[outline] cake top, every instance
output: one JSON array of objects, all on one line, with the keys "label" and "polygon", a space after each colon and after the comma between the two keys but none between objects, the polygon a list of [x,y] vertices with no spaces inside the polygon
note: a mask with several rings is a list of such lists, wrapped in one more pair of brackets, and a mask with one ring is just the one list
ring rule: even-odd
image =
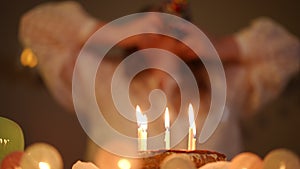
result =
[{"label": "cake top", "polygon": [[216,152],[205,150],[195,150],[191,151],[183,150],[156,150],[154,151],[145,151],[141,152],[141,156],[143,157],[143,165],[142,169],[160,169],[161,164],[163,163],[166,158],[176,154],[177,155],[184,155],[180,157],[182,157],[186,159],[191,161],[195,166],[197,168],[198,168],[209,162],[224,161],[226,160],[226,156],[223,154]]}]

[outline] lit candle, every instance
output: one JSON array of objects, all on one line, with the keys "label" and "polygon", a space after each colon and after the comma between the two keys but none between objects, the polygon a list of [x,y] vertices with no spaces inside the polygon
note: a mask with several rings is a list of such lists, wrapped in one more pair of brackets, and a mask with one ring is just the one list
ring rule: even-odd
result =
[{"label": "lit candle", "polygon": [[166,128],[165,133],[165,141],[164,139],[165,143],[165,147],[166,149],[170,149],[170,119],[168,107],[167,107],[165,111],[165,130]]},{"label": "lit candle", "polygon": [[146,151],[147,149],[147,116],[141,113],[141,110],[139,106],[137,106],[136,109],[136,113],[138,128],[138,150],[141,151]]},{"label": "lit candle", "polygon": [[188,145],[188,150],[195,150],[196,148],[196,129],[194,117],[194,112],[193,108],[191,104],[189,104],[188,112],[189,116],[189,126],[190,124],[189,130]]}]

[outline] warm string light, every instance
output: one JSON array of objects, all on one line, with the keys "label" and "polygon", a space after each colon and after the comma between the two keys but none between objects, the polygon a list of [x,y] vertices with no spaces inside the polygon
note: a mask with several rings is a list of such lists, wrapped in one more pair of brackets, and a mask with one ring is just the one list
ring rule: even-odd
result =
[{"label": "warm string light", "polygon": [[35,67],[38,63],[38,60],[36,56],[30,48],[25,48],[22,52],[20,59],[21,63],[23,66],[27,66],[31,68]]}]

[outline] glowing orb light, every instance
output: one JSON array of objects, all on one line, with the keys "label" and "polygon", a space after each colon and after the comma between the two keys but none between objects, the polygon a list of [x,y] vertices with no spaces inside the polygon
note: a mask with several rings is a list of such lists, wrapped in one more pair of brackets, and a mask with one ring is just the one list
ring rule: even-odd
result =
[{"label": "glowing orb light", "polygon": [[131,168],[131,164],[129,160],[125,159],[120,159],[118,162],[118,167],[121,169],[130,169]]},{"label": "glowing orb light", "polygon": [[24,154],[21,160],[21,164],[20,165],[22,169],[63,169],[63,165],[62,158],[59,152],[52,146],[48,144],[44,143],[36,143],[26,148],[26,149]]},{"label": "glowing orb light", "polygon": [[261,158],[257,155],[253,153],[248,152],[244,152],[244,153],[239,154],[233,158],[231,162],[230,169],[261,169],[263,164],[263,162]]},{"label": "glowing orb light", "polygon": [[299,157],[294,153],[289,150],[285,149],[278,149],[271,151],[264,159],[264,164],[263,169],[299,169],[300,167]]},{"label": "glowing orb light", "polygon": [[35,67],[38,63],[38,60],[36,56],[30,48],[25,48],[22,52],[20,59],[21,63],[23,66],[27,66],[31,68]]}]

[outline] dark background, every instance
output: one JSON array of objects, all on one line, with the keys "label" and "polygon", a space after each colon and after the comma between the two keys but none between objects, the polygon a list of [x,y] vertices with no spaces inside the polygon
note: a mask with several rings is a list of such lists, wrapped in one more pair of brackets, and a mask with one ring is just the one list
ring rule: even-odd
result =
[{"label": "dark background", "polygon": [[[67,112],[55,102],[37,75],[36,70],[22,67],[19,62],[19,58],[22,48],[18,40],[18,26],[20,17],[23,13],[32,8],[36,5],[48,1],[36,0],[10,0],[8,1],[2,1],[0,6],[1,12],[0,18],[1,22],[0,33],[1,40],[0,51],[0,116],[7,117],[17,122],[23,129],[25,137],[26,146],[36,142],[46,142],[55,146],[62,154],[65,164],[65,168],[70,168],[73,163],[84,156],[86,136],[79,124],[75,115]],[[249,1],[227,0],[228,1],[206,0],[190,0],[192,14],[194,23],[211,32],[217,35],[221,35],[235,32],[248,25],[252,19],[262,16],[269,16],[286,27],[289,31],[299,37],[300,35],[300,1],[296,0],[266,1],[255,0]],[[300,121],[300,79],[298,75],[289,84],[285,92],[276,99],[266,106],[255,116],[245,121],[242,121],[243,133],[245,140],[246,150],[254,152],[263,157],[271,150],[280,147],[286,147],[300,154]],[[157,4],[163,1],[158,0],[152,1],[131,0],[123,1],[112,0],[108,1],[89,0],[80,1],[87,10],[92,15],[106,21],[110,21],[119,17],[139,11],[142,8],[147,4]]]}]

